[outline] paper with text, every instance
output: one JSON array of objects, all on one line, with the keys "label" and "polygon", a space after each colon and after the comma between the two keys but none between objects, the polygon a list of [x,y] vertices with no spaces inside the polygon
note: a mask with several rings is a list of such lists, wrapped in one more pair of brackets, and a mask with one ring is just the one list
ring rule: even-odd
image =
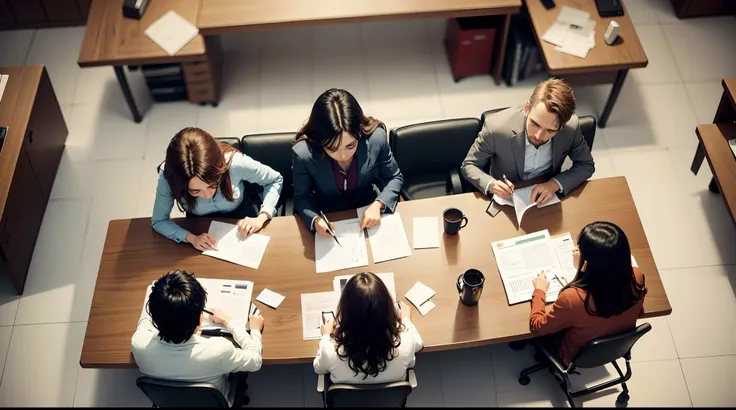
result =
[{"label": "paper with text", "polygon": [[301,294],[301,306],[303,333],[303,340],[308,340],[319,339],[321,336],[320,326],[321,322],[321,316],[322,312],[331,311],[334,313],[336,311],[339,295],[334,292],[325,292],[306,294]]},{"label": "paper with text", "polygon": [[554,279],[555,275],[561,276],[563,272],[548,231],[544,230],[505,240],[493,242],[492,247],[499,271],[507,296],[510,305],[530,300],[534,289],[532,280],[542,272],[546,271],[546,278],[551,282],[546,296],[547,302],[555,301],[562,286]]},{"label": "paper with text", "polygon": [[541,208],[561,202],[559,198],[555,195],[548,201],[542,204],[538,204],[531,200],[531,194],[536,184],[523,188],[515,188],[511,199],[504,199],[494,194],[493,200],[500,205],[512,206],[514,207],[517,220],[517,228],[520,228],[523,217],[526,211],[536,206],[536,207]]},{"label": "paper with text", "polygon": [[282,303],[286,296],[283,296],[266,288],[264,288],[262,292],[257,296],[256,300],[262,303],[275,309]]},{"label": "paper with text", "polygon": [[400,214],[396,213],[382,215],[380,224],[367,229],[368,237],[370,242],[373,259],[373,263],[377,263],[401,258],[411,256],[411,251]]},{"label": "paper with text", "polygon": [[339,246],[332,237],[325,237],[315,233],[315,251],[316,269],[317,273],[321,273],[369,265],[368,260],[366,243],[360,227],[358,219],[350,219],[336,222],[333,222],[337,238],[340,243]]},{"label": "paper with text", "polygon": [[[387,288],[393,299],[396,300],[396,296],[394,276],[393,272],[387,273],[375,273],[382,281]],[[346,275],[336,276],[333,280],[333,290],[340,296],[347,282],[354,275],[350,275]]]},{"label": "paper with text", "polygon": [[576,246],[575,242],[569,232],[551,238],[552,240],[564,275],[565,283],[572,281],[577,273],[577,267],[574,263],[573,251]]},{"label": "paper with text", "polygon": [[166,52],[169,56],[173,56],[198,35],[198,30],[196,26],[188,21],[172,9],[149,26],[145,31],[146,36]]},{"label": "paper with text", "polygon": [[241,239],[236,225],[212,220],[208,232],[217,242],[217,246],[218,250],[212,250],[204,251],[203,254],[209,256],[228,261],[243,266],[258,269],[268,244],[270,237],[259,234],[252,234],[245,239]]},{"label": "paper with text", "polygon": [[415,217],[413,220],[413,245],[414,249],[431,248],[440,248],[440,240],[439,221],[438,217]]}]

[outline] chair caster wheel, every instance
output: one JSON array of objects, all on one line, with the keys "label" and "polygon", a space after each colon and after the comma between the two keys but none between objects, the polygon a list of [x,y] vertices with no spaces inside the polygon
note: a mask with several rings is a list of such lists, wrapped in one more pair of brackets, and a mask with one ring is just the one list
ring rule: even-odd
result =
[{"label": "chair caster wheel", "polygon": [[617,403],[624,404],[628,403],[628,402],[630,398],[629,394],[625,392],[621,392],[617,398]]},{"label": "chair caster wheel", "polygon": [[521,376],[520,378],[519,376],[518,382],[522,385],[528,385],[530,382],[530,378],[527,376]]},{"label": "chair caster wheel", "polygon": [[524,340],[520,340],[522,341],[517,341],[509,342],[509,347],[513,350],[523,350],[526,346],[528,341]]},{"label": "chair caster wheel", "polygon": [[220,102],[213,102],[212,104],[211,102],[211,106],[214,108],[218,107],[219,103]]}]

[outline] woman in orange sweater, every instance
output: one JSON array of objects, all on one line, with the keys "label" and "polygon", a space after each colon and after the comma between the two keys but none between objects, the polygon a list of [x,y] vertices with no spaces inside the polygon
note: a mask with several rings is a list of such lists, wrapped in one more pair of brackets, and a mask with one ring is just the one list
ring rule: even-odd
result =
[{"label": "woman in orange sweater", "polygon": [[574,279],[561,290],[550,312],[545,312],[545,295],[549,286],[549,282],[543,273],[533,280],[535,289],[531,301],[530,330],[535,337],[561,332],[558,336],[558,354],[567,366],[583,346],[594,339],[630,329],[634,327],[638,318],[643,312],[643,301],[647,291],[642,272],[637,268],[632,267],[631,251],[627,237],[619,227],[609,222],[594,222],[583,228],[578,238],[578,249],[573,253],[578,270]]}]

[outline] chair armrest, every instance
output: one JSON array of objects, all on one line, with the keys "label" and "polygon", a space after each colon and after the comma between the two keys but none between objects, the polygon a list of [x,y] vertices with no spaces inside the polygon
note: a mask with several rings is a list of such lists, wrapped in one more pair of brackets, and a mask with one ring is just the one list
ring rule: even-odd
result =
[{"label": "chair armrest", "polygon": [[548,345],[538,342],[533,344],[547,359],[554,369],[561,374],[567,373],[567,369],[561,361],[556,351],[554,350],[550,350]]},{"label": "chair armrest", "polygon": [[418,384],[415,372],[413,368],[409,368],[411,369],[408,369],[408,380],[412,388],[413,389],[417,388]]},{"label": "chair armrest", "polygon": [[414,199],[408,193],[405,189],[402,188],[400,192],[401,196],[405,199],[404,200],[408,201]]},{"label": "chair armrest", "polygon": [[325,384],[325,375],[321,374],[318,375],[317,386],[317,392],[322,393],[324,392]]},{"label": "chair armrest", "polygon": [[460,175],[458,170],[456,169],[451,169],[449,173],[449,174],[452,190],[455,195],[463,193],[462,183]]}]

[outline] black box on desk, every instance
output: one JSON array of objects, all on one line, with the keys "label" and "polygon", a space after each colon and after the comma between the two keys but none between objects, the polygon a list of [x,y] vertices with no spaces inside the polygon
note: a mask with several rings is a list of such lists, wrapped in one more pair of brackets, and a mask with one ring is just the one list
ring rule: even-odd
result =
[{"label": "black box on desk", "polygon": [[129,18],[140,19],[144,13],[149,1],[150,0],[124,0],[123,7],[123,16]]}]

